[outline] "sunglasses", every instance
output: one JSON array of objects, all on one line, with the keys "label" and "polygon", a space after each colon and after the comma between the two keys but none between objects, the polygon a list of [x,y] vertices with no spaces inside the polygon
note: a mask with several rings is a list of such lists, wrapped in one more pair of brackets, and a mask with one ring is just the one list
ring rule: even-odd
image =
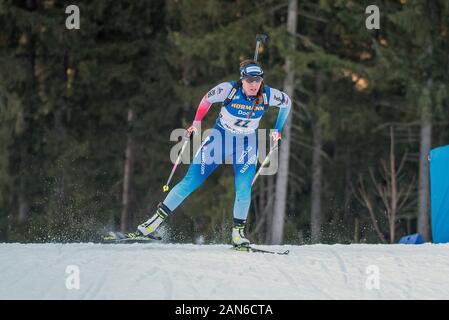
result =
[{"label": "sunglasses", "polygon": [[260,83],[263,81],[263,78],[259,77],[247,77],[249,78],[244,78],[243,80],[249,83],[255,83],[253,82]]}]

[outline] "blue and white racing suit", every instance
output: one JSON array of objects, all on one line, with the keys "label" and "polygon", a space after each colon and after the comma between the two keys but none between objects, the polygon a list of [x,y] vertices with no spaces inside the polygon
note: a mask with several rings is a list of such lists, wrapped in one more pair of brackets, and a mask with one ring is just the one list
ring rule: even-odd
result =
[{"label": "blue and white racing suit", "polygon": [[[251,184],[256,172],[258,152],[257,130],[260,121],[266,111],[263,103],[256,105],[251,115],[255,97],[248,97],[242,92],[244,88],[240,87],[228,105],[222,106],[219,116],[216,121],[212,133],[203,140],[201,146],[195,154],[193,161],[184,177],[169,193],[163,202],[171,211],[175,210],[183,201],[187,197],[202,184],[209,175],[222,163],[233,163],[235,177],[235,199],[233,213],[234,219],[246,220],[251,202]],[[291,100],[285,93],[265,85],[264,89],[266,94],[269,108],[274,107],[280,108],[275,128],[280,133],[285,123],[291,107]],[[226,100],[235,83],[230,81],[218,85],[209,91],[204,98],[210,103],[220,103]]]}]

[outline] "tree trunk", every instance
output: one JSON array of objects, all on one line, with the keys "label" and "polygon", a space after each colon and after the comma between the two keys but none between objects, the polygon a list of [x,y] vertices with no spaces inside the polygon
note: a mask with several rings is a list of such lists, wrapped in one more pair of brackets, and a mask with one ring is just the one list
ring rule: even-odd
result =
[{"label": "tree trunk", "polygon": [[[133,139],[131,130],[127,134],[127,142],[125,154],[124,172],[122,200],[122,210],[120,224],[120,229],[122,233],[127,232],[128,228],[129,220],[130,201],[131,197],[130,193],[132,176],[133,160],[134,156],[133,151]],[[134,115],[133,110],[129,108],[127,120],[129,129],[133,127],[132,126]]]},{"label": "tree trunk", "polygon": [[276,196],[275,195],[275,190],[274,177],[275,176],[271,175],[267,177],[267,187],[266,192],[267,206],[269,206],[267,209],[266,225],[265,244],[270,244],[271,243],[272,229],[274,210],[274,203],[273,201],[269,202],[270,197]]},{"label": "tree trunk", "polygon": [[24,196],[23,191],[24,193],[23,188],[22,189],[20,192],[18,202],[19,200],[18,217],[18,221],[20,224],[24,223],[28,220],[29,214],[29,207],[27,202]]},{"label": "tree trunk", "polygon": [[266,189],[265,182],[265,178],[264,176],[260,176],[259,179],[259,190],[258,194],[259,198],[258,199],[258,203],[259,211],[261,211],[265,208],[266,204],[265,197],[266,192],[265,187]]},{"label": "tree trunk", "polygon": [[[418,188],[418,207],[417,230],[425,240],[430,240],[429,219],[429,164],[428,157],[431,148],[432,130],[432,113],[431,100],[432,80],[429,76],[425,89],[429,99],[426,99],[427,105],[422,107],[421,112],[421,122],[420,145],[419,175]],[[433,53],[433,47],[431,39],[429,35],[428,39],[427,54],[430,60]]]},{"label": "tree trunk", "polygon": [[394,147],[395,140],[394,135],[394,131],[392,127],[390,127],[390,161],[391,183],[391,212],[389,216],[390,243],[393,244],[395,240],[395,234],[396,220],[398,199],[397,176],[396,168],[395,151],[395,145]]},{"label": "tree trunk", "polygon": [[[315,243],[321,240],[322,215],[321,208],[322,178],[322,164],[321,160],[322,144],[322,130],[320,122],[320,112],[318,104],[316,110],[315,120],[313,124],[313,144],[312,167],[311,205],[311,240]],[[323,74],[319,71],[316,77],[316,100],[318,100],[322,93]]]},{"label": "tree trunk", "polygon": [[423,110],[421,117],[420,151],[419,170],[418,193],[418,208],[417,231],[425,240],[429,240],[429,216],[428,212],[429,204],[429,165],[428,156],[430,152],[431,146],[432,124],[430,110]]},{"label": "tree trunk", "polygon": [[359,220],[356,216],[354,219],[354,243],[359,243],[360,241],[360,229]]},{"label": "tree trunk", "polygon": [[322,132],[320,124],[319,125],[318,120],[313,126],[313,144],[312,167],[312,175],[311,198],[311,234],[312,242],[316,243],[321,240],[321,231],[322,223],[321,202],[322,180],[322,165],[321,160],[322,138]]},{"label": "tree trunk", "polygon": [[[55,201],[57,208],[55,213],[64,212],[66,203],[66,195],[67,177],[65,168],[66,164],[62,162],[60,167],[58,166],[57,174],[56,178],[54,191]],[[55,126],[56,130],[58,147],[58,151],[62,154],[64,152],[65,142],[64,144],[66,132],[63,122],[62,115],[63,111],[59,109],[55,111]],[[62,159],[59,160],[63,161]]]},{"label": "tree trunk", "polygon": [[[264,220],[263,225],[266,225],[266,216],[270,215],[270,212],[266,211],[265,210],[267,203],[266,198],[267,200],[266,194],[267,196],[266,187],[266,176],[259,176],[259,184],[258,201],[257,220],[257,224],[261,223],[261,220]],[[261,228],[261,232],[259,232],[260,237],[259,235],[258,237],[261,241],[265,236],[265,228]],[[263,215],[264,211],[265,213],[265,218]]]},{"label": "tree trunk", "polygon": [[[27,196],[27,176],[29,175],[27,161],[28,157],[29,157],[26,144],[21,144],[20,146],[19,185],[20,187],[17,194],[18,202],[17,221],[21,224],[26,222],[29,217],[29,208]],[[35,43],[33,41],[32,43],[28,57],[30,65],[30,70],[37,84],[40,76],[37,70],[41,65],[36,62],[37,59]],[[31,107],[33,103],[28,103],[24,110],[22,115],[23,131],[26,132],[29,130],[29,114],[32,113]],[[37,5],[36,0],[27,0],[26,5],[28,9],[33,11],[36,10]],[[28,34],[29,38],[32,39],[32,35]]]},{"label": "tree trunk", "polygon": [[342,222],[343,221],[350,216],[350,206],[352,198],[352,194],[351,183],[352,183],[351,176],[352,178],[351,162],[350,151],[348,150],[346,151],[345,160],[345,183],[344,200],[344,204],[343,217],[341,217]]},{"label": "tree trunk", "polygon": [[[291,123],[293,116],[293,104],[290,113],[283,130],[283,138],[280,147],[277,178],[276,185],[275,201],[270,243],[273,244],[281,244],[283,240],[283,235],[287,196],[290,149],[290,139]],[[287,57],[286,64],[286,77],[284,81],[284,91],[293,101],[294,93],[294,73],[291,59]],[[297,0],[289,0],[288,10],[287,25],[288,32],[292,35],[296,35],[297,17]],[[291,46],[294,47],[294,43],[292,39]]]}]

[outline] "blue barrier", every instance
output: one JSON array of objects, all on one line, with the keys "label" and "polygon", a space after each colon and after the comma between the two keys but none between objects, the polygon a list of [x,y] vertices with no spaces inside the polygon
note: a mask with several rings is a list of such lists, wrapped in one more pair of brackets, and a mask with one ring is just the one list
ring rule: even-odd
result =
[{"label": "blue barrier", "polygon": [[430,178],[431,202],[432,238],[434,243],[444,243],[449,242],[449,144],[448,146],[440,147],[432,150],[430,154]]},{"label": "blue barrier", "polygon": [[419,233],[415,233],[417,234],[414,234],[402,237],[399,242],[401,244],[422,244],[426,241],[424,241]]}]

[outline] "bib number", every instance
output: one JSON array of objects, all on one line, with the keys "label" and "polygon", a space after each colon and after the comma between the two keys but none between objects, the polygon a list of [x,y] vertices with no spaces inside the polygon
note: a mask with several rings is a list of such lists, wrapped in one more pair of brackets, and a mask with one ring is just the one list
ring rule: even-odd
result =
[{"label": "bib number", "polygon": [[239,127],[248,128],[248,124],[252,121],[251,120],[247,120],[239,119],[234,123],[234,125]]}]

